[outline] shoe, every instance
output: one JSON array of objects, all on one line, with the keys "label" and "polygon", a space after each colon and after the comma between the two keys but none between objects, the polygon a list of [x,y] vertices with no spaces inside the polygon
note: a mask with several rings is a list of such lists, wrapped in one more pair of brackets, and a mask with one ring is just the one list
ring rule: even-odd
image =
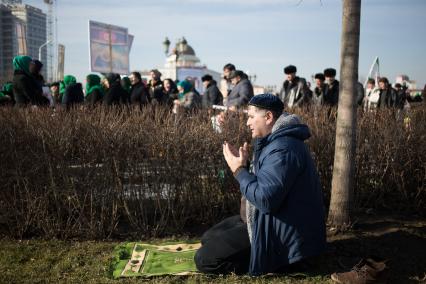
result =
[{"label": "shoe", "polygon": [[382,262],[374,260],[370,258],[368,259],[363,259],[357,264],[353,267],[351,271],[347,272],[339,273],[333,273],[330,278],[335,282],[343,284],[356,284],[379,283],[383,283],[387,282],[384,279],[387,268],[385,261]]}]

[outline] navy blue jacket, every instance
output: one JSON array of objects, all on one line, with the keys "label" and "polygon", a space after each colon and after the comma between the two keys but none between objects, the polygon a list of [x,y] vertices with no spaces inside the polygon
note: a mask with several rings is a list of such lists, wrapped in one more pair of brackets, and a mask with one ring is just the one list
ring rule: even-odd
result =
[{"label": "navy blue jacket", "polygon": [[251,228],[252,233],[251,254],[249,272],[252,276],[273,272],[282,267],[308,257],[320,254],[326,247],[325,220],[321,188],[318,175],[314,164],[307,147],[303,141],[311,136],[308,127],[302,124],[295,124],[281,127],[268,136],[257,141],[254,150],[254,175],[245,169],[238,172],[236,178],[239,182],[241,191],[244,196],[255,208],[254,222]]}]

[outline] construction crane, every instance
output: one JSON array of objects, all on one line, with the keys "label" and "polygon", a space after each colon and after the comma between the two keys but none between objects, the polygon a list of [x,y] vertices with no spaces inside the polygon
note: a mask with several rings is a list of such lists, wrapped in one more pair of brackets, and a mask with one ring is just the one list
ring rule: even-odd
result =
[{"label": "construction crane", "polygon": [[47,47],[48,52],[47,63],[48,68],[47,72],[48,82],[58,81],[57,70],[58,47],[57,36],[57,21],[56,12],[57,0],[44,0],[44,3],[48,5],[47,20],[47,40],[49,43]]}]

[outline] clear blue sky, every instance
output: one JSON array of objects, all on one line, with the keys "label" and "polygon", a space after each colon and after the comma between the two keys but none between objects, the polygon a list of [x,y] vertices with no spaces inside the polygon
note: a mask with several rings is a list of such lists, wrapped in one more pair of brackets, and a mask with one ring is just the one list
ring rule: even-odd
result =
[{"label": "clear blue sky", "polygon": [[[130,58],[131,69],[143,70],[162,66],[165,60],[162,43],[167,35],[173,43],[184,35],[201,61],[211,69],[221,71],[224,64],[232,62],[240,69],[257,75],[257,84],[281,85],[283,80],[283,67],[290,64],[297,65],[299,75],[309,79],[311,75],[328,67],[339,68],[341,25],[341,0],[256,0],[113,0],[58,0],[58,18],[59,42],[66,45],[65,74],[75,74],[79,80],[84,81],[85,75],[89,73],[88,19],[126,27],[135,37]],[[359,73],[364,79],[373,60],[376,55],[380,57],[381,73],[393,82],[398,74],[406,74],[422,88],[426,82],[426,0],[362,0],[360,56]],[[25,3],[46,9],[42,0],[24,0]]]}]

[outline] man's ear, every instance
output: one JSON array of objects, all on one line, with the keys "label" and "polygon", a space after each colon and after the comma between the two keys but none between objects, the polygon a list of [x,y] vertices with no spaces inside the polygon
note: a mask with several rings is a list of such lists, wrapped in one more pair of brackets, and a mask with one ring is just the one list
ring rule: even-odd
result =
[{"label": "man's ear", "polygon": [[273,115],[271,111],[267,110],[265,114],[265,116],[267,120],[267,124],[269,124],[273,123],[274,117],[273,119]]}]

